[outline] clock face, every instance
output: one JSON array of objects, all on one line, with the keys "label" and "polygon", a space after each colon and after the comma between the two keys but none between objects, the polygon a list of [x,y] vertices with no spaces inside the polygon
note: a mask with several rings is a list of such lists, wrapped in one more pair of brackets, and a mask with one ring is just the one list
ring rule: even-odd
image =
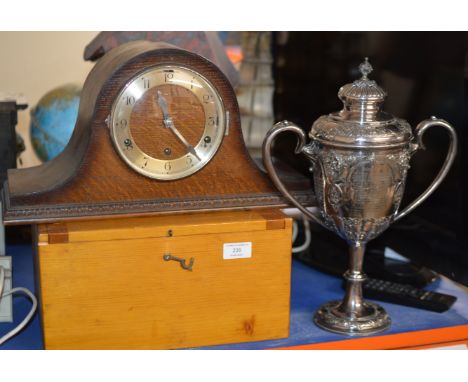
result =
[{"label": "clock face", "polygon": [[175,180],[191,175],[203,168],[213,157],[221,144],[226,128],[226,121],[223,103],[217,91],[207,79],[198,73],[186,67],[173,65],[160,65],[148,69],[132,78],[121,91],[114,102],[110,120],[110,127],[113,143],[120,156],[132,169],[145,176],[161,180]]}]

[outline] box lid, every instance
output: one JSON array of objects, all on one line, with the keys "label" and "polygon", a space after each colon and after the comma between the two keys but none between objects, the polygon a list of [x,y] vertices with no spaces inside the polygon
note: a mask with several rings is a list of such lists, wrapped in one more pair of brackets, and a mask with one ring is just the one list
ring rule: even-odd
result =
[{"label": "box lid", "polygon": [[38,245],[74,242],[103,241],[126,239],[133,239],[167,237],[233,232],[260,231],[274,229],[285,229],[287,217],[278,209],[258,209],[256,210],[224,211],[216,212],[205,212],[162,215],[150,217],[140,217],[105,220],[74,221],[61,223],[43,224],[38,225]]}]

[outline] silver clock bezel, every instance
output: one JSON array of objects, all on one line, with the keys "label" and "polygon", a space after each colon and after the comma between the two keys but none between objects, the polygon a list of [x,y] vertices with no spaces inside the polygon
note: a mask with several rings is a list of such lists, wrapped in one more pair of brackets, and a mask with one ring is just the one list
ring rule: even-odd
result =
[{"label": "silver clock bezel", "polygon": [[[219,150],[226,131],[226,115],[223,100],[214,86],[207,78],[200,73],[185,65],[165,64],[159,64],[147,68],[131,77],[120,91],[113,102],[109,122],[109,126],[112,142],[119,155],[128,166],[140,174],[153,179],[168,181],[181,179],[189,176],[199,171],[207,165]],[[185,76],[196,78],[199,82],[200,88],[189,89],[194,83],[180,80],[171,82],[177,82],[173,85],[181,86],[191,91],[197,98],[203,106],[205,115],[205,122],[204,131],[199,141],[194,147],[201,161],[190,153],[172,160],[164,160],[152,157],[144,152],[134,143],[131,133],[131,121],[128,122],[128,126],[125,130],[118,126],[119,109],[133,110],[133,107],[120,106],[124,96],[132,86],[136,89],[130,94],[140,91],[142,95],[147,90],[168,82],[159,82],[145,90],[136,83],[146,74],[164,70],[175,73],[178,69]],[[206,109],[201,94],[202,90],[197,89],[208,89],[213,98],[212,104],[217,116],[217,123],[213,126],[208,126]],[[129,151],[123,143],[128,137],[133,143],[133,148]],[[209,135],[212,139],[208,145],[204,141],[204,137]],[[176,170],[167,170],[166,163],[170,163],[170,167],[174,166]],[[145,160],[149,164],[141,165]]]}]

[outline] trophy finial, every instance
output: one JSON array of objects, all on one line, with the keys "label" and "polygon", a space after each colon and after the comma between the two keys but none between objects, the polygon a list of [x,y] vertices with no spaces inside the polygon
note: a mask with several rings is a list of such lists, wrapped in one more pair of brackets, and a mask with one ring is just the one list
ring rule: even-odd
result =
[{"label": "trophy finial", "polygon": [[371,64],[369,63],[368,58],[369,57],[365,57],[365,61],[359,65],[359,69],[362,75],[362,78],[360,79],[367,79],[368,74],[370,74],[373,70],[373,68]]},{"label": "trophy finial", "polygon": [[375,101],[381,103],[386,98],[386,93],[375,81],[368,78],[368,75],[373,71],[373,67],[369,62],[366,56],[365,59],[359,66],[359,70],[362,75],[362,77],[353,81],[353,83],[347,84],[341,87],[338,93],[338,97],[344,102],[346,103],[358,101],[367,103]]}]

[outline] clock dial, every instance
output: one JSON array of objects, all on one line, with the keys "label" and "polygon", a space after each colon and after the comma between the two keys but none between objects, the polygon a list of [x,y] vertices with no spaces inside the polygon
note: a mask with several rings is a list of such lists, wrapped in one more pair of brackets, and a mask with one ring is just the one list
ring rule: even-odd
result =
[{"label": "clock dial", "polygon": [[160,180],[174,180],[188,176],[202,169],[213,157],[221,144],[225,131],[225,114],[221,98],[209,81],[197,72],[181,66],[161,65],[149,69],[131,79],[119,94],[114,103],[110,121],[111,134],[114,145],[122,158],[131,168],[143,175]]}]

